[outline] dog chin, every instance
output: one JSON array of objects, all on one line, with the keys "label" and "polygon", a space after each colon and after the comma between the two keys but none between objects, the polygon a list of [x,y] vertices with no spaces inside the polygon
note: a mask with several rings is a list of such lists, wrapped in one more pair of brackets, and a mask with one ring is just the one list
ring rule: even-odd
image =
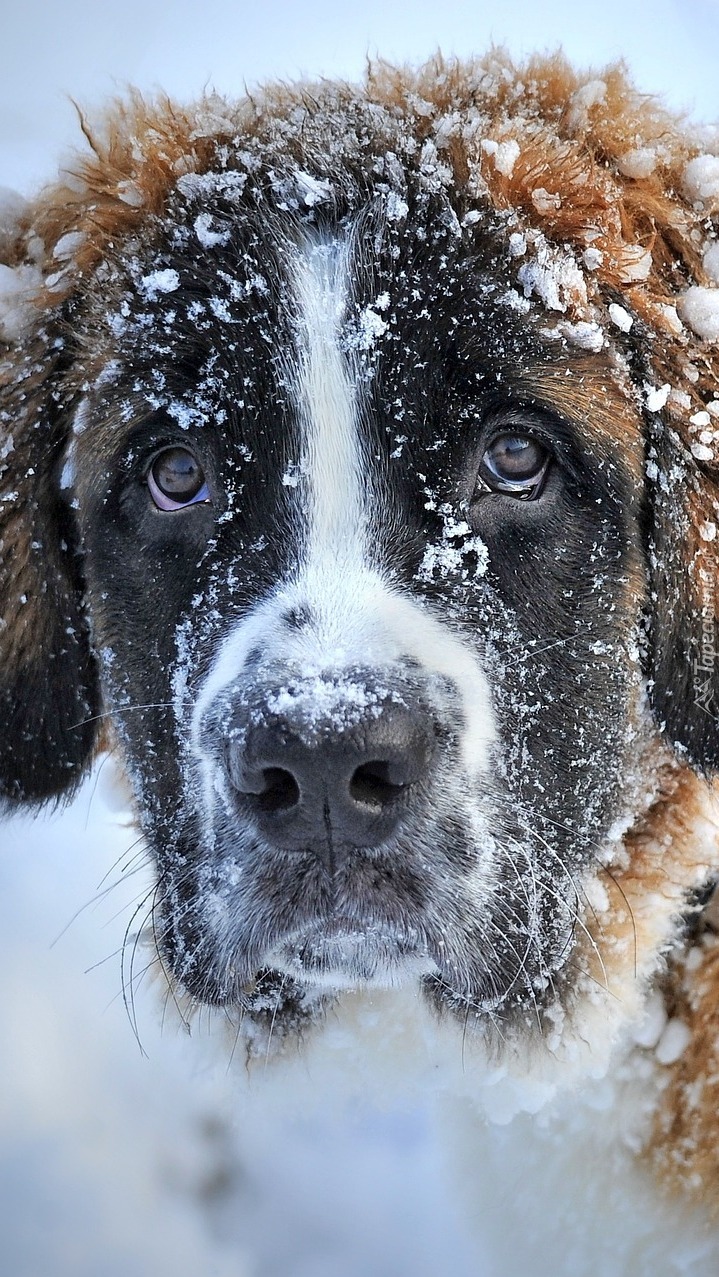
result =
[{"label": "dog chin", "polygon": [[266,965],[302,984],[333,989],[345,989],[363,987],[389,988],[419,982],[423,977],[436,973],[436,964],[417,941],[341,919],[295,933],[280,942],[267,957]]}]

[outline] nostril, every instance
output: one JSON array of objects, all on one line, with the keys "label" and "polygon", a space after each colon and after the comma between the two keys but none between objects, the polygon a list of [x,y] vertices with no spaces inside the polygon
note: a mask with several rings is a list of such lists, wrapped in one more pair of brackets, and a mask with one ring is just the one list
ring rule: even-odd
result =
[{"label": "nostril", "polygon": [[383,808],[396,799],[406,789],[405,785],[391,782],[389,778],[390,764],[384,761],[371,761],[357,768],[351,778],[349,788],[351,798],[357,803],[377,808]]},{"label": "nostril", "polygon": [[264,812],[277,812],[289,810],[297,806],[300,800],[300,791],[296,779],[289,771],[279,768],[264,768],[261,773],[261,786],[255,792],[255,800],[258,807]]}]

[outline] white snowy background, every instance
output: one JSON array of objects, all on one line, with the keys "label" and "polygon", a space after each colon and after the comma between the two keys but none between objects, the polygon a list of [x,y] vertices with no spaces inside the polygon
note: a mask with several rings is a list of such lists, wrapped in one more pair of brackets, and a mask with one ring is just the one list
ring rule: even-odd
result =
[{"label": "white snowy background", "polygon": [[[157,991],[140,985],[136,1008],[142,1055],[122,1000],[119,952],[126,927],[147,888],[147,872],[133,850],[135,835],[115,803],[105,768],[91,778],[68,811],[0,822],[0,1270],[5,1277],[319,1277],[511,1277],[581,1272],[574,1259],[538,1254],[519,1269],[482,1259],[482,1207],[473,1207],[480,1241],[470,1239],[454,1203],[454,1187],[430,1119],[414,1102],[360,1108],[344,1134],[329,1118],[294,1116],[291,1138],[268,1136],[273,1096],[253,1111],[238,1096],[237,1063],[170,1027],[163,1031]],[[437,49],[464,56],[504,42],[515,55],[562,45],[575,62],[596,67],[623,56],[641,88],[704,120],[719,119],[719,0],[601,0],[506,0],[503,6],[471,0],[264,0],[177,0],[171,5],[155,0],[30,0],[8,7],[0,16],[0,184],[32,193],[80,138],[71,98],[89,109],[130,83],[188,99],[209,85],[230,95],[266,78],[322,75],[359,78],[368,53],[416,63]],[[666,1272],[647,1240],[635,1271]],[[713,1273],[700,1250],[687,1257],[687,1272]],[[620,1277],[610,1260],[586,1273]],[[507,1203],[494,1191],[494,1220]],[[523,1178],[515,1147],[515,1182]]]}]

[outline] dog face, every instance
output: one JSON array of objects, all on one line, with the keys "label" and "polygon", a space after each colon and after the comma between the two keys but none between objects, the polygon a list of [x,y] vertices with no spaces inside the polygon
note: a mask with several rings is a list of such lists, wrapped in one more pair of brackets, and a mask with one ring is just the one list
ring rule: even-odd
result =
[{"label": "dog face", "polygon": [[[41,473],[55,529],[44,630],[32,637],[40,667],[76,671],[54,714],[46,681],[32,694],[56,755],[42,764],[30,746],[8,759],[6,789],[31,796],[56,788],[84,764],[100,702],[112,716],[159,875],[154,924],[161,953],[177,979],[197,999],[263,1012],[269,989],[282,988],[277,1009],[291,1027],[308,989],[418,981],[430,999],[466,1018],[517,1019],[571,993],[575,933],[587,883],[653,790],[647,760],[671,709],[670,735],[685,757],[712,764],[716,745],[686,692],[688,656],[702,640],[694,618],[667,608],[687,591],[685,546],[697,521],[679,512],[663,462],[674,442],[635,392],[648,368],[640,345],[610,343],[580,309],[588,294],[576,256],[526,232],[488,193],[472,195],[405,127],[383,120],[367,105],[312,114],[288,141],[266,131],[241,137],[202,168],[168,180],[158,207],[104,249],[89,278],[66,298],[58,336],[45,335],[42,366],[32,348],[12,382],[15,410],[23,393],[26,451],[36,446],[50,385],[58,407],[27,485],[35,495]],[[653,693],[654,723],[646,711],[647,677]]]},{"label": "dog face", "polygon": [[[96,640],[162,876],[166,942],[173,967],[200,998],[236,1000],[258,970],[273,967],[298,980],[387,980],[415,970],[459,1004],[493,1005],[526,993],[566,955],[576,906],[574,881],[617,814],[633,718],[640,540],[637,477],[600,436],[565,411],[567,377],[608,395],[609,378],[557,354],[505,301],[510,284],[491,220],[463,232],[449,203],[408,192],[406,215],[392,223],[383,196],[363,191],[343,207],[296,215],[289,227],[260,174],[229,215],[205,181],[201,198],[175,199],[162,241],[113,280],[121,305],[91,318],[113,365],[82,403],[75,484]],[[218,242],[208,254],[195,229],[204,216]]]}]

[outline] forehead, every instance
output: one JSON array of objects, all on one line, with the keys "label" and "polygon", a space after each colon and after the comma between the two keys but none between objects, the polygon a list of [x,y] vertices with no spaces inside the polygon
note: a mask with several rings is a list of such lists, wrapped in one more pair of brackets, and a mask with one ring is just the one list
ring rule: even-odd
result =
[{"label": "forehead", "polygon": [[86,386],[98,389],[107,414],[93,433],[92,445],[105,454],[122,445],[122,436],[150,413],[161,411],[182,431],[218,425],[227,437],[263,429],[270,404],[278,433],[292,416],[291,388],[307,325],[308,281],[319,279],[317,267],[324,253],[324,294],[315,306],[314,321],[326,307],[335,307],[335,341],[364,396],[380,402],[390,422],[410,424],[415,434],[430,423],[435,408],[473,415],[500,398],[551,410],[579,426],[587,446],[603,460],[620,457],[637,485],[642,481],[642,442],[639,415],[633,407],[626,374],[607,353],[589,354],[567,340],[561,313],[524,296],[505,218],[487,206],[468,207],[460,195],[453,203],[444,190],[426,190],[418,173],[403,169],[401,187],[347,169],[334,183],[298,168],[194,175],[179,180],[162,214],[148,223],[147,234],[127,245],[100,269],[102,287],[91,289],[84,332]]}]

